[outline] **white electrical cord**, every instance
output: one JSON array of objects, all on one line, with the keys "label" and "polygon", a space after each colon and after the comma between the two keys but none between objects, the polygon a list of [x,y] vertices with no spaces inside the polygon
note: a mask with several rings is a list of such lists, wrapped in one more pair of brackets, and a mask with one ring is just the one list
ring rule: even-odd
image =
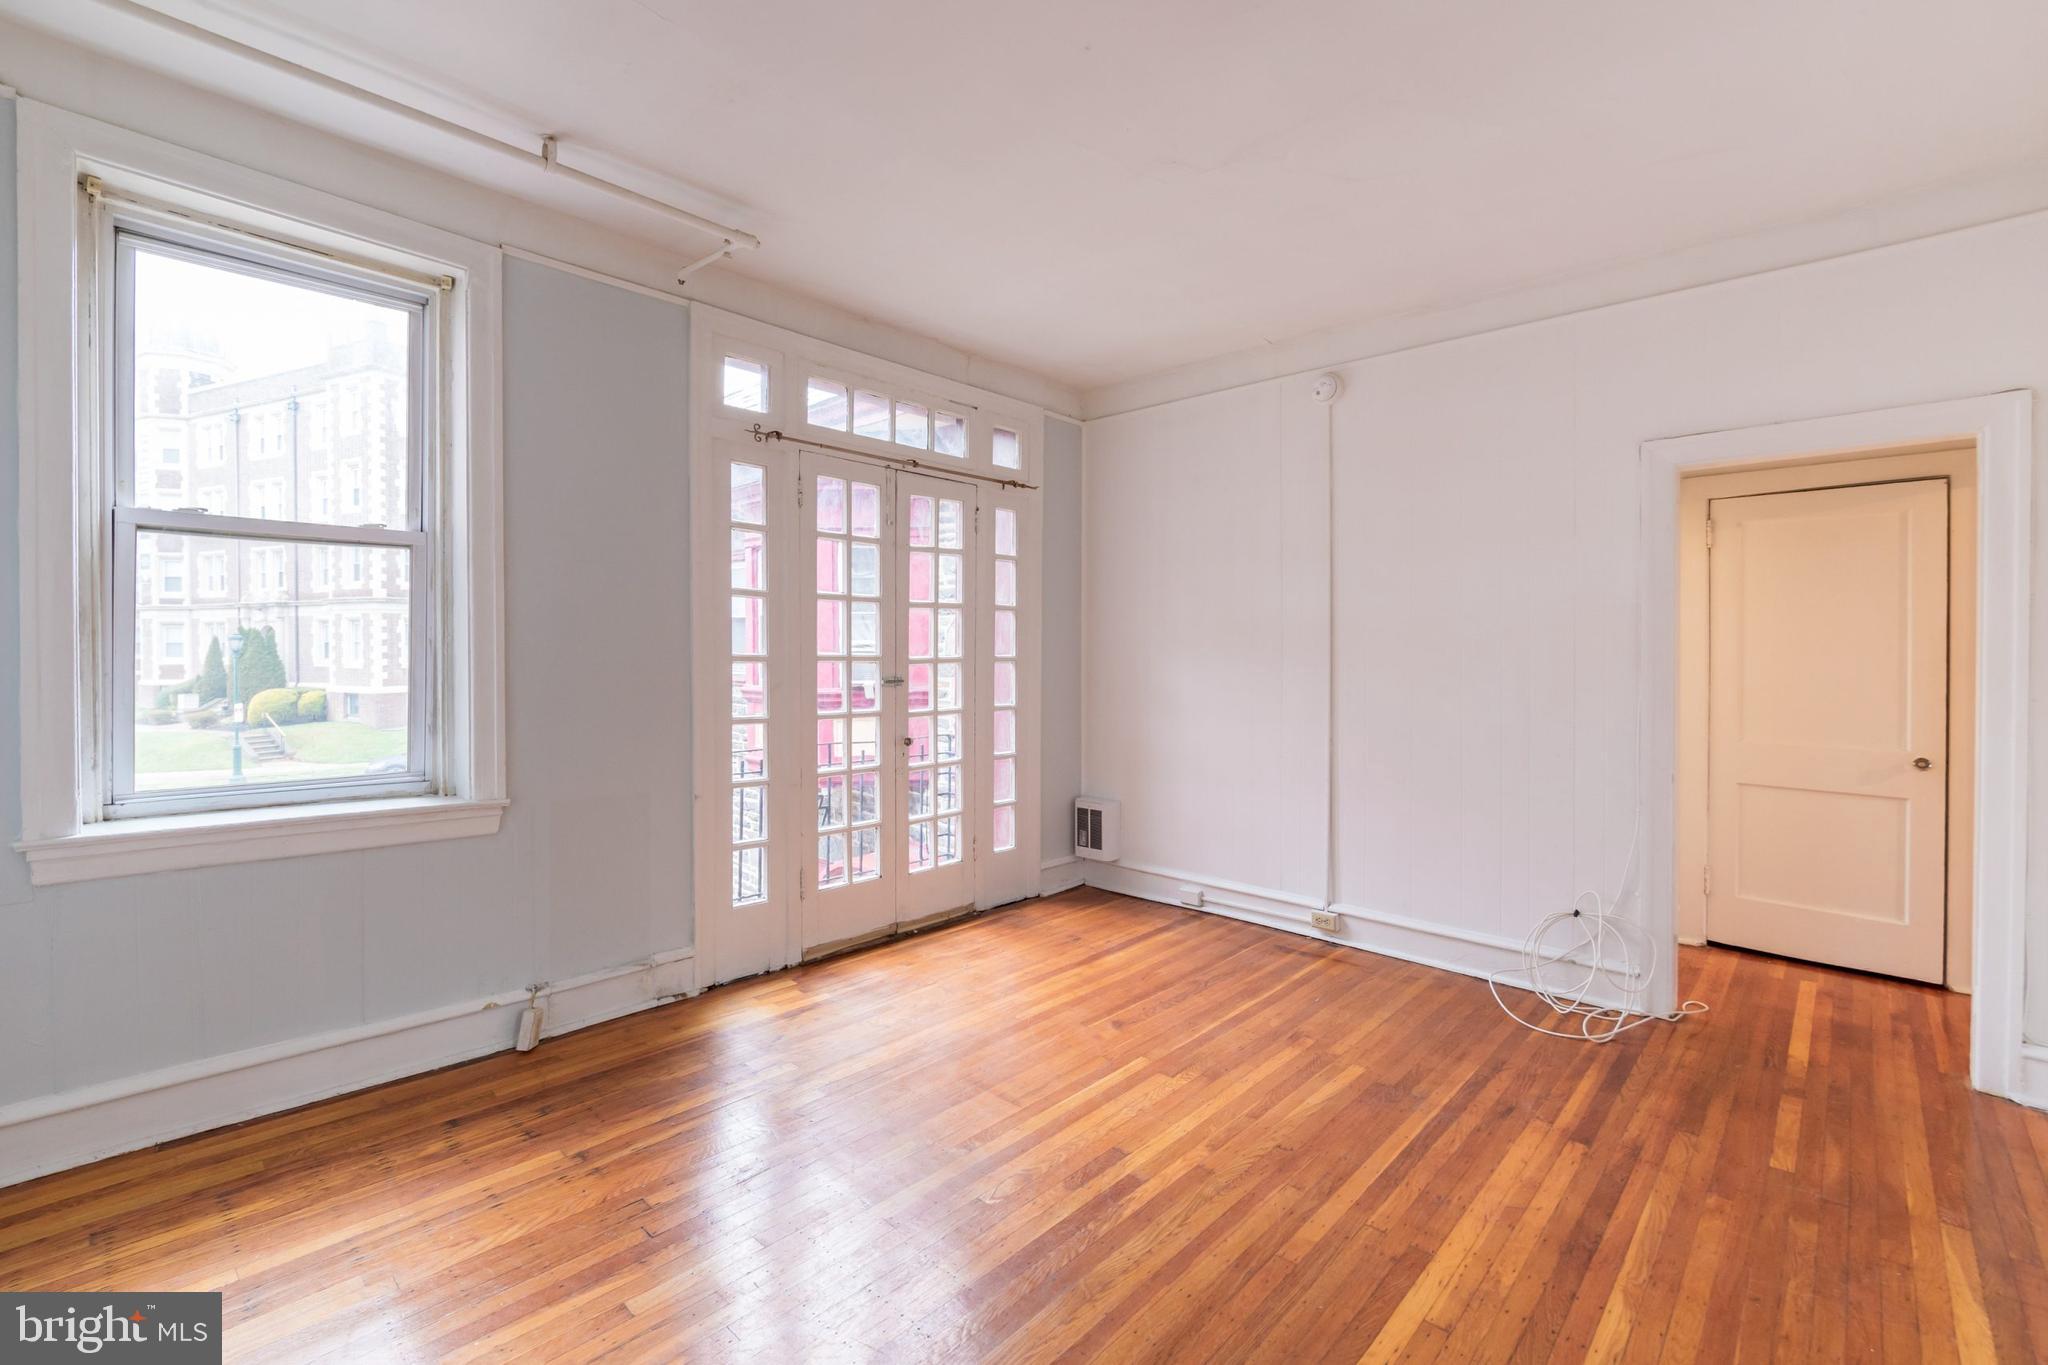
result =
[{"label": "white electrical cord", "polygon": [[[1635,870],[1639,824],[1633,836],[1621,886],[1612,902],[1603,903],[1597,891],[1581,892],[1569,910],[1548,915],[1534,927],[1524,942],[1521,968],[1488,973],[1489,989],[1505,1014],[1528,1029],[1554,1037],[1605,1043],[1626,1030],[1654,1021],[1674,1022],[1708,1010],[1706,1003],[1688,998],[1669,1014],[1651,1014],[1640,1008],[1655,978],[1655,950],[1641,926],[1616,913],[1630,889]],[[1557,1016],[1554,1028],[1521,1017],[1501,996],[1502,984],[1532,992]],[[1622,1002],[1611,1006],[1590,1003],[1588,997],[1602,986],[1601,996]],[[1519,970],[1525,982],[1502,981]],[[1566,1022],[1576,1017],[1576,1029]]]}]

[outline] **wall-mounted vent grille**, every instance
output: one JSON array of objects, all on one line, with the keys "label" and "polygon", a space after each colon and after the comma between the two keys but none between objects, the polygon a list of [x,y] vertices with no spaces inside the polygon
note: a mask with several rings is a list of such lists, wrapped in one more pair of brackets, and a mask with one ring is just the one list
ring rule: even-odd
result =
[{"label": "wall-mounted vent grille", "polygon": [[1115,861],[1119,856],[1118,846],[1119,802],[1107,799],[1083,797],[1076,799],[1074,810],[1074,851],[1077,856],[1102,861]]}]

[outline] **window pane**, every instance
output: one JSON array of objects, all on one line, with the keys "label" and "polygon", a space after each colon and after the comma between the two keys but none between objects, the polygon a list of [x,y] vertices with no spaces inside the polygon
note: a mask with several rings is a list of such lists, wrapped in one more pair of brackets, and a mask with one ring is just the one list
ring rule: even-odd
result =
[{"label": "window pane", "polygon": [[880,534],[880,491],[878,486],[855,481],[853,485],[852,512],[852,534],[859,537],[878,538]]},{"label": "window pane", "polygon": [[761,413],[768,412],[768,372],[765,364],[735,356],[725,356],[723,367],[723,402],[728,406]]},{"label": "window pane", "polygon": [[817,760],[815,765],[822,770],[844,768],[846,764],[846,721],[842,719],[818,720],[816,731]]},{"label": "window pane", "polygon": [[994,811],[993,832],[993,845],[996,852],[1009,851],[1016,846],[1016,811],[1015,806],[998,806]]},{"label": "window pane", "polygon": [[847,878],[846,853],[846,836],[842,834],[833,834],[819,838],[819,856],[817,883],[821,888],[844,884]]},{"label": "window pane", "polygon": [[765,536],[763,532],[734,528],[731,532],[731,587],[764,592],[766,586],[766,555]]},{"label": "window pane", "polygon": [[1014,557],[1017,553],[1017,526],[1015,510],[1007,508],[997,508],[995,516],[996,538],[995,554]]},{"label": "window pane", "polygon": [[879,656],[879,603],[870,601],[856,601],[851,604],[851,628],[850,653],[855,656],[874,657]]},{"label": "window pane", "polygon": [[999,659],[1009,659],[1016,657],[1017,634],[1016,613],[1008,610],[998,610],[993,614],[994,652]]},{"label": "window pane", "polygon": [[767,716],[766,664],[761,662],[734,662],[732,666],[732,715],[736,718],[757,718]]},{"label": "window pane", "polygon": [[846,711],[846,665],[839,660],[818,662],[816,676],[816,709],[821,714],[830,714]]},{"label": "window pane", "polygon": [[841,773],[819,778],[817,794],[818,829],[822,831],[845,827],[847,820],[847,777]]},{"label": "window pane", "polygon": [[849,759],[854,768],[872,768],[880,763],[880,723],[877,717],[855,717],[850,723]]},{"label": "window pane", "polygon": [[1000,803],[1014,801],[1017,793],[1016,784],[1016,759],[1011,757],[995,759],[993,766],[993,800]]},{"label": "window pane", "polygon": [[1015,706],[1017,698],[1017,682],[1016,663],[1008,661],[999,661],[994,666],[993,703],[998,706]]},{"label": "window pane", "polygon": [[932,706],[932,665],[928,663],[912,663],[907,667],[907,709],[914,711],[930,710]]},{"label": "window pane", "polygon": [[964,548],[964,503],[953,499],[941,499],[938,508],[938,543],[941,548],[956,550]]},{"label": "window pane", "polygon": [[907,583],[908,600],[914,603],[931,603],[934,599],[934,555],[928,551],[911,551],[908,556]]},{"label": "window pane", "polygon": [[816,479],[817,507],[817,529],[822,532],[843,534],[846,529],[846,482],[841,479],[827,476]]},{"label": "window pane", "polygon": [[[406,775],[415,767],[409,750],[411,617],[403,548],[281,544],[244,538],[139,531],[136,538],[134,789],[141,793]],[[314,567],[337,554],[354,568],[323,580]],[[196,559],[209,565],[196,583],[189,567]]]},{"label": "window pane", "polygon": [[765,477],[763,468],[734,462],[731,467],[731,521],[753,525],[765,525],[766,519]]},{"label": "window pane", "polygon": [[1014,469],[1021,468],[1021,444],[1017,433],[1003,428],[994,428],[992,449],[993,461],[999,467]]},{"label": "window pane", "polygon": [[920,495],[909,498],[909,517],[908,542],[912,547],[929,548],[936,544],[935,520],[936,512],[933,498]]},{"label": "window pane", "polygon": [[939,554],[937,562],[937,600],[942,603],[956,604],[962,602],[962,584],[963,558],[957,554]]},{"label": "window pane", "polygon": [[939,709],[958,709],[960,705],[960,665],[951,663],[937,665],[936,677],[935,703]]},{"label": "window pane", "polygon": [[993,750],[996,755],[1013,755],[1016,751],[1016,714],[1014,710],[1000,709],[994,713],[994,737]]},{"label": "window pane", "polygon": [[846,542],[831,536],[819,536],[816,542],[816,591],[822,594],[844,594],[846,590],[846,566],[845,562]]},{"label": "window pane", "polygon": [[856,391],[854,403],[854,430],[855,434],[885,441],[890,440],[890,405],[887,397],[863,391]]},{"label": "window pane", "polygon": [[944,412],[938,412],[933,415],[932,447],[935,452],[953,456],[964,456],[967,452],[966,422],[963,417]]},{"label": "window pane", "polygon": [[732,900],[735,905],[757,903],[765,899],[767,894],[766,863],[766,848],[757,846],[749,848],[735,849],[733,853],[733,879]]},{"label": "window pane", "polygon": [[851,869],[852,881],[870,880],[880,875],[880,831],[877,827],[854,831],[852,838]]},{"label": "window pane", "polygon": [[851,548],[851,584],[853,596],[879,597],[881,580],[880,549],[878,545],[855,542]]},{"label": "window pane", "polygon": [[853,774],[850,792],[850,813],[852,821],[857,824],[872,823],[880,818],[880,775],[871,772]]},{"label": "window pane", "polygon": [[409,503],[411,307],[348,297],[138,246],[134,254],[134,505],[155,508],[203,507],[219,513],[352,525],[411,525]]},{"label": "window pane", "polygon": [[870,712],[880,710],[881,676],[879,663],[857,662],[852,665],[850,703],[851,709],[856,712]]},{"label": "window pane", "polygon": [[838,600],[819,600],[816,604],[816,653],[822,657],[846,654],[845,620],[846,603]]},{"label": "window pane", "polygon": [[736,655],[762,655],[766,653],[766,600],[761,597],[743,594],[733,594],[731,601],[731,654]]},{"label": "window pane", "polygon": [[942,608],[937,611],[937,653],[939,658],[954,659],[961,657],[962,647],[962,627],[960,610],[955,608]]},{"label": "window pane", "polygon": [[844,384],[814,377],[807,382],[807,418],[811,425],[841,431],[847,430],[849,412],[848,393]]},{"label": "window pane", "polygon": [[733,821],[733,841],[738,842],[755,842],[767,837],[767,810],[768,788],[759,785],[734,787],[732,793]]},{"label": "window pane", "polygon": [[1000,606],[1013,607],[1017,604],[1017,565],[1015,559],[999,558],[995,562],[995,603]]},{"label": "window pane", "polygon": [[757,780],[765,777],[767,772],[766,755],[766,726],[759,724],[746,724],[732,726],[732,755],[731,774],[734,781]]},{"label": "window pane", "polygon": [[897,444],[923,449],[928,446],[927,419],[927,410],[920,405],[898,402],[895,406],[895,440]]}]

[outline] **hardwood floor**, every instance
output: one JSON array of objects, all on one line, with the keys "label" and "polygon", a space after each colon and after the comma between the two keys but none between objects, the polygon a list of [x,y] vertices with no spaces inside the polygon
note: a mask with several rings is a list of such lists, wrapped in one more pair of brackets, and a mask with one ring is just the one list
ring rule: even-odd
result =
[{"label": "hardwood floor", "polygon": [[2048,1117],[1966,1089],[1967,1000],[1929,989],[1718,950],[1687,951],[1685,988],[1714,1012],[1597,1047],[1543,1038],[1504,1021],[1480,982],[1188,911],[1079,891],[651,1011],[541,1045],[0,1191],[0,1287],[223,1289],[229,1357],[302,1361],[533,1359],[1128,1360],[2043,1359],[2048,1347]]}]

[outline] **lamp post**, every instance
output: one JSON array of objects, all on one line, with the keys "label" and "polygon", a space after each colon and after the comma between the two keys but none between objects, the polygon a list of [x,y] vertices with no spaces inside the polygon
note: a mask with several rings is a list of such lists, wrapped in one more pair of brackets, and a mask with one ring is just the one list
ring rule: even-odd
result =
[{"label": "lamp post", "polygon": [[239,783],[243,781],[243,762],[241,704],[239,693],[239,657],[245,647],[246,637],[244,631],[238,628],[227,639],[230,664],[230,693],[232,736],[232,782]]}]

